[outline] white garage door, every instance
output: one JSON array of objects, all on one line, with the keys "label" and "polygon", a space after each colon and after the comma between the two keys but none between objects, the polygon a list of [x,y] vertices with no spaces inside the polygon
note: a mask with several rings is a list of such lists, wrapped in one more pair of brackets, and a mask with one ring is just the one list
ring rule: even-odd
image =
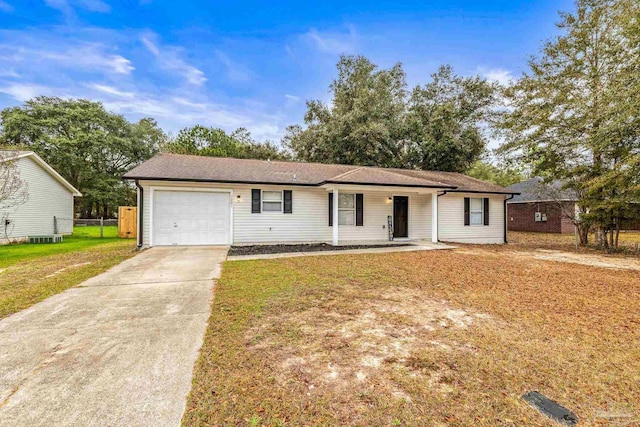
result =
[{"label": "white garage door", "polygon": [[230,193],[221,192],[169,191],[153,191],[153,228],[152,245],[225,245],[230,243]]}]

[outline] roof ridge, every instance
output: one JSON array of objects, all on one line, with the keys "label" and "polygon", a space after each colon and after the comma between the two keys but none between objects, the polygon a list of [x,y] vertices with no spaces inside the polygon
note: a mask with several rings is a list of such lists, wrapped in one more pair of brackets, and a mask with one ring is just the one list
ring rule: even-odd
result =
[{"label": "roof ridge", "polygon": [[302,164],[311,165],[327,166],[348,167],[352,168],[355,167],[359,167],[356,165],[352,165],[336,163],[330,163],[312,162],[289,160],[273,160],[269,159],[267,160],[251,158],[243,158],[227,156],[213,156],[193,154],[170,153],[168,152],[160,152],[159,155],[181,156],[186,157],[204,158],[225,159],[256,162],[263,163],[274,163],[291,164],[298,165]]},{"label": "roof ridge", "polygon": [[420,178],[406,174],[404,173],[409,172],[433,172],[435,171],[431,171],[406,169],[392,168],[394,169],[382,169],[387,172],[388,172],[405,177],[427,181],[433,183],[437,183],[445,185],[449,185],[448,184],[440,180],[434,180],[420,177]]},{"label": "roof ridge", "polygon": [[329,180],[333,180],[338,179],[353,173],[363,169],[365,167],[363,166],[354,166],[354,169],[350,170],[329,178]]}]

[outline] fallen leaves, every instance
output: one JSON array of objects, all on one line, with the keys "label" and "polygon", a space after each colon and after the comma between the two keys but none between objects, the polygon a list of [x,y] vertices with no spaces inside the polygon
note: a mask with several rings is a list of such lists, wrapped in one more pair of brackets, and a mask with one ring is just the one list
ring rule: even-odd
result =
[{"label": "fallen leaves", "polygon": [[261,425],[451,425],[456,426],[553,425],[518,398],[527,390],[540,390],[577,413],[585,425],[598,425],[603,418],[602,408],[613,407],[631,421],[640,414],[640,303],[640,279],[636,271],[617,270],[513,256],[508,248],[486,248],[487,253],[466,254],[462,251],[438,251],[373,255],[333,256],[227,263],[217,288],[209,327],[194,376],[194,383],[184,420],[185,424],[244,425],[259,415]]}]

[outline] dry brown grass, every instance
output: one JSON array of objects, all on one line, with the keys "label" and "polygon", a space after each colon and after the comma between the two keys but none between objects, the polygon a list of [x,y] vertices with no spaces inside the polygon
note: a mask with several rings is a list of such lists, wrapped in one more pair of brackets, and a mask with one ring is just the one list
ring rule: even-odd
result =
[{"label": "dry brown grass", "polygon": [[[525,232],[510,232],[508,233],[509,241],[508,249],[523,249],[527,250],[536,249],[546,249],[576,252],[576,239],[574,234],[545,233]],[[640,232],[636,231],[624,231],[620,233],[619,239],[620,251],[624,255],[625,251],[632,255],[640,255],[638,248],[640,245]],[[577,252],[584,253],[602,253],[601,249],[591,246],[587,247],[579,247]],[[595,236],[590,234],[590,242],[594,242]]]},{"label": "dry brown grass", "polygon": [[519,399],[524,392],[535,389],[571,408],[581,419],[581,425],[640,425],[640,279],[638,271],[609,269],[513,256],[513,252],[466,253],[453,251],[311,257],[226,263],[216,293],[209,326],[196,369],[184,421],[185,425],[356,425],[549,426],[554,425]]}]

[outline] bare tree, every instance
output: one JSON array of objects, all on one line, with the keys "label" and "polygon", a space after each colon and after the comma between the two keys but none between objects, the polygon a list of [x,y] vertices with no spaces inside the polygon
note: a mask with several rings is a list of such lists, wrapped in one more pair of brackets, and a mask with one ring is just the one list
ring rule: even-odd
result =
[{"label": "bare tree", "polygon": [[13,157],[12,152],[0,151],[0,227],[4,232],[5,238],[8,238],[8,229],[10,225],[9,210],[22,204],[28,200],[28,184],[22,180],[20,176],[20,172],[17,166],[17,162]]}]

